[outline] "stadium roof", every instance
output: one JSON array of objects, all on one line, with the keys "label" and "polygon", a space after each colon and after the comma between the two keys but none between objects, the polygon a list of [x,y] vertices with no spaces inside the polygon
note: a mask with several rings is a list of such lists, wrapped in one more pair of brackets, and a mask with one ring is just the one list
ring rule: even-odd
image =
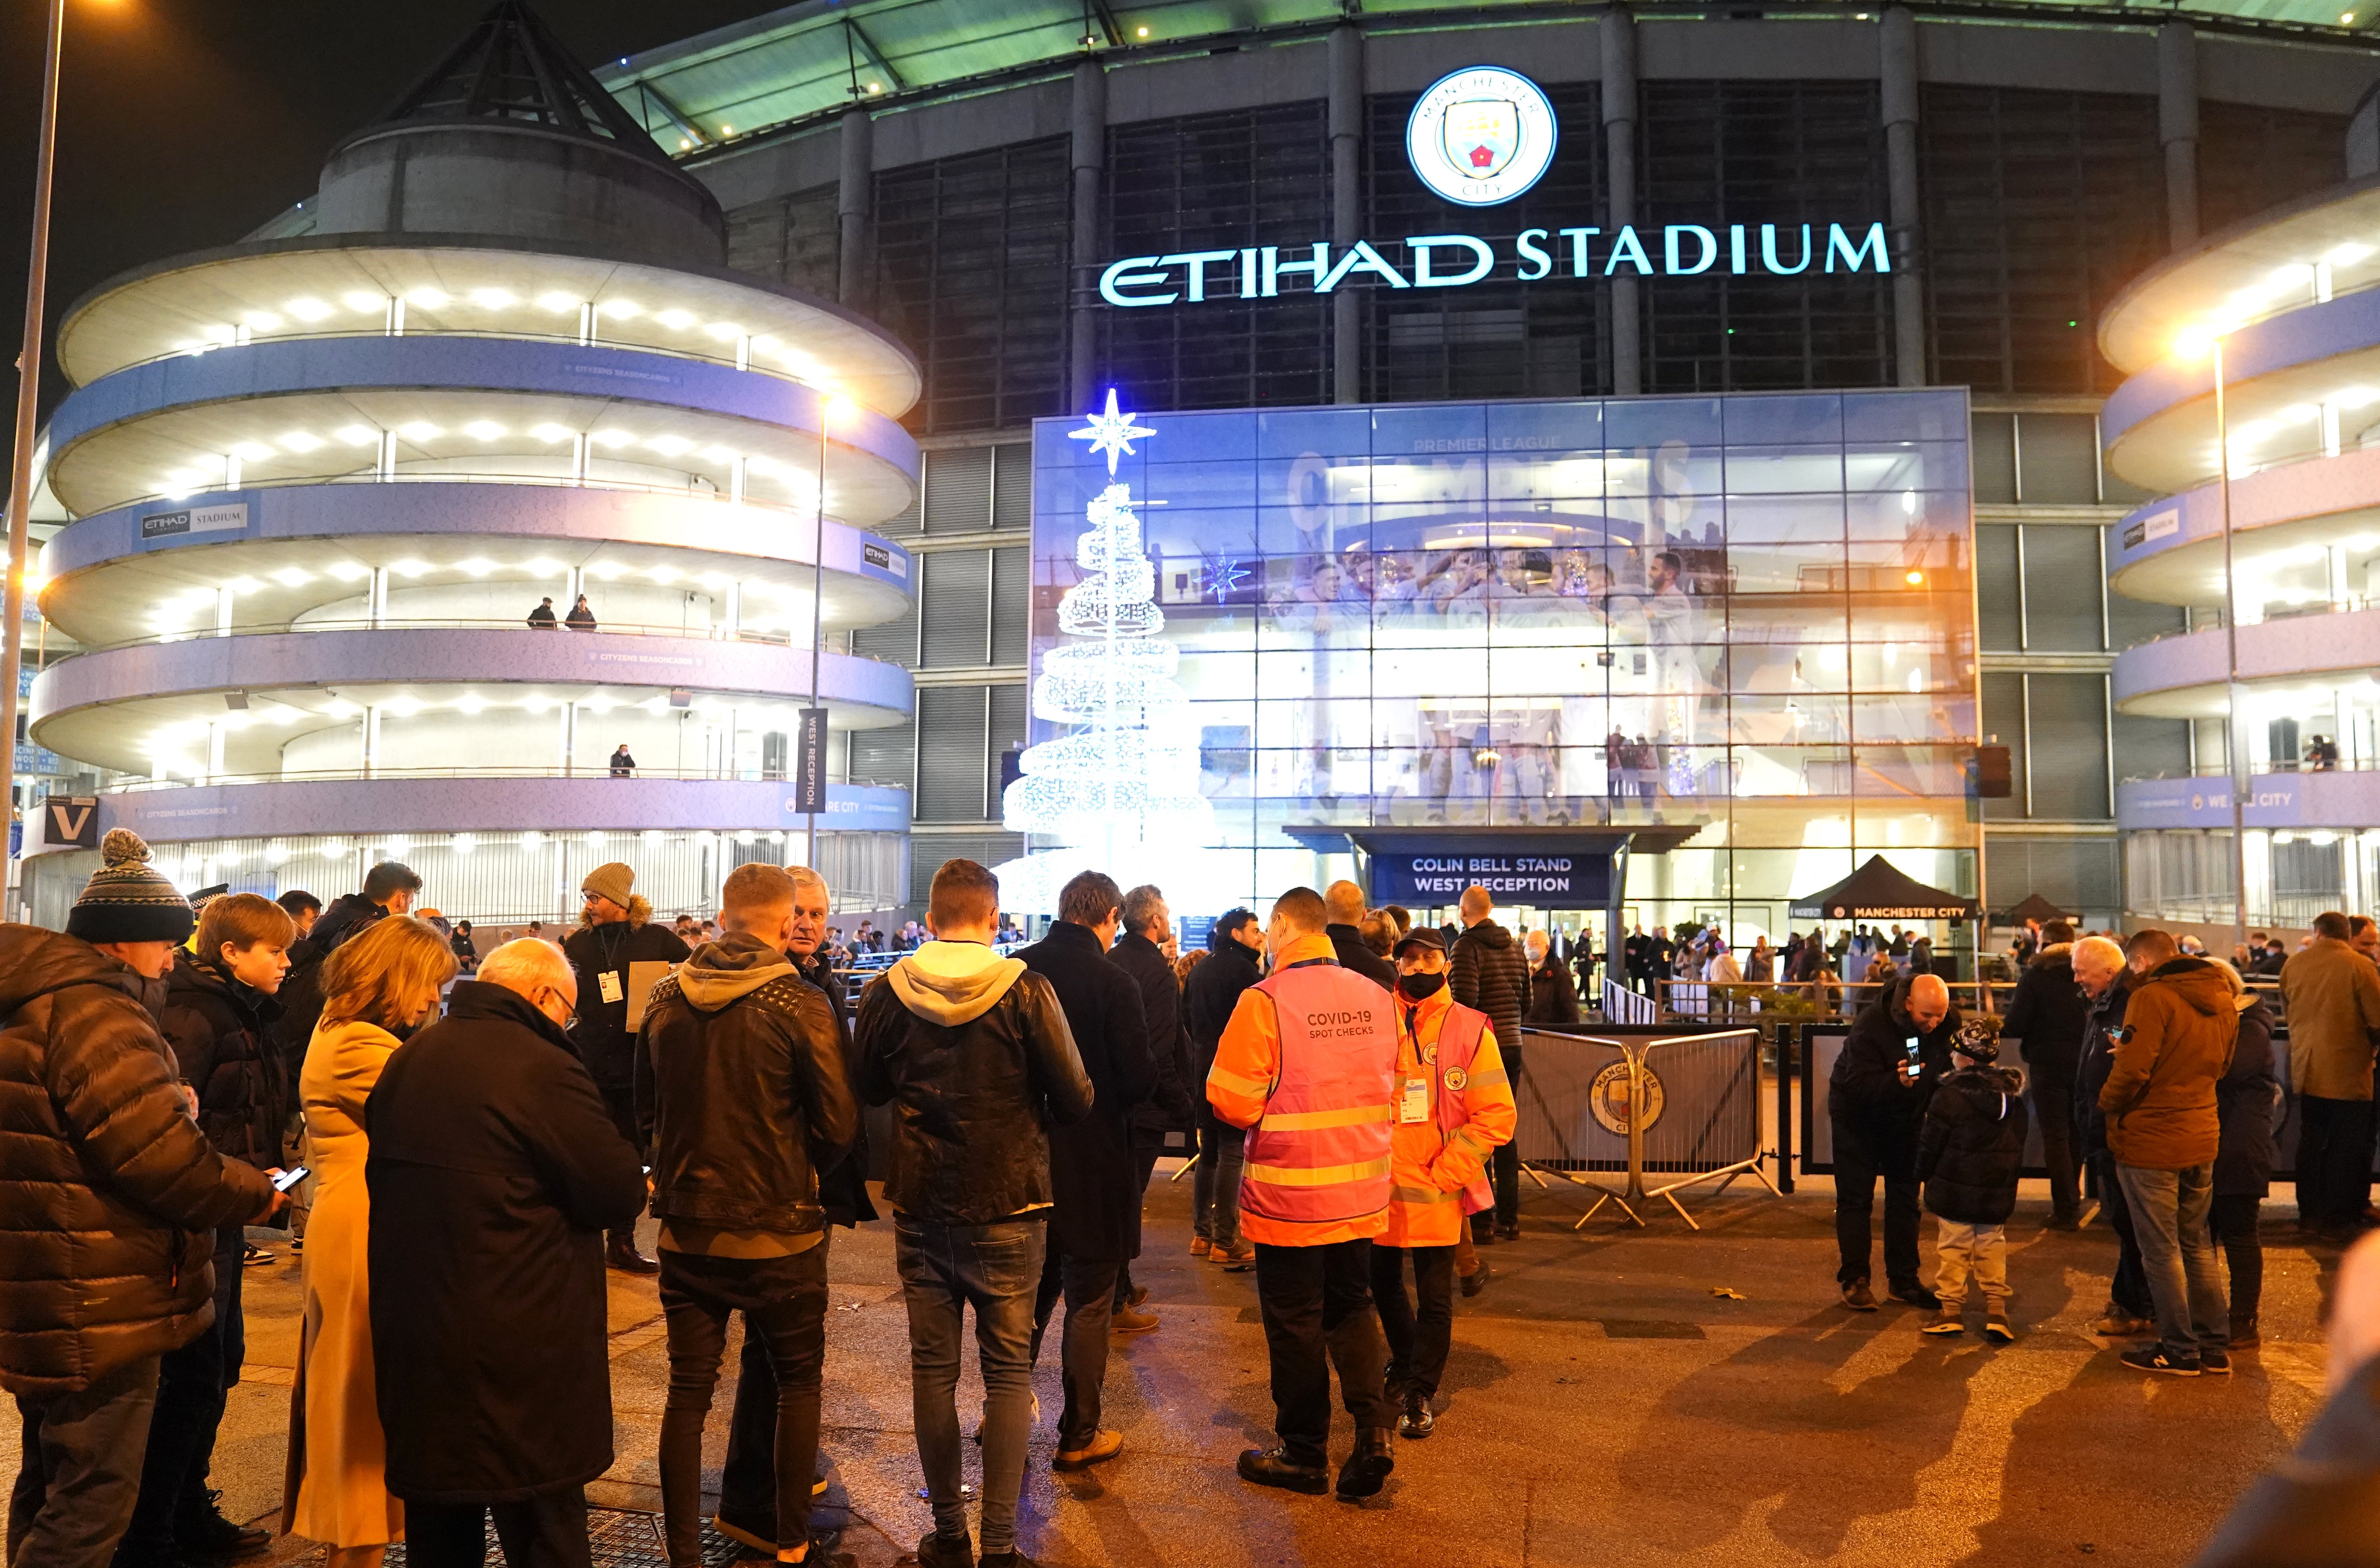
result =
[{"label": "stadium roof", "polygon": [[[1132,60],[1208,53],[1218,46],[1300,42],[1353,17],[1374,32],[1569,22],[1596,15],[1602,7],[1569,0],[1473,0],[1461,6],[1417,0],[807,0],[599,67],[594,74],[672,157],[689,158],[839,112],[854,103],[896,103],[1007,86],[1063,72],[1087,53]],[[2364,13],[2354,0],[2182,0],[2177,5],[2113,5],[2075,0],[1914,0],[1921,18],[2151,27],[2180,16],[2210,30],[2369,48],[2380,0]],[[1874,14],[1877,2],[1770,4],[1753,11],[1658,3],[1634,6],[1641,18],[1836,18]]]}]

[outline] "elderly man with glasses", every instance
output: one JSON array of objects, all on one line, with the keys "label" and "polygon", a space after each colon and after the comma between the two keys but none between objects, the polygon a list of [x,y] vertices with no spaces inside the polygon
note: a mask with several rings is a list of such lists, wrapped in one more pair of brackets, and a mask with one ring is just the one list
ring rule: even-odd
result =
[{"label": "elderly man with glasses", "polygon": [[[623,1136],[638,1143],[633,1089],[636,1040],[646,1000],[656,983],[690,955],[688,944],[665,925],[654,923],[649,901],[633,891],[635,873],[626,864],[614,862],[596,867],[582,881],[583,909],[578,925],[561,945],[577,978],[577,1021],[569,1035]],[[657,1273],[659,1263],[638,1251],[632,1224],[609,1237],[606,1265],[629,1274]]]}]

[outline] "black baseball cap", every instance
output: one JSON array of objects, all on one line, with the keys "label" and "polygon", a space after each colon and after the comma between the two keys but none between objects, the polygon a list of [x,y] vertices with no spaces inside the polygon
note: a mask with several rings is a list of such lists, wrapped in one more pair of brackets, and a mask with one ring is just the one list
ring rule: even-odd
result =
[{"label": "black baseball cap", "polygon": [[1443,954],[1445,950],[1442,935],[1436,929],[1417,926],[1398,940],[1392,950],[1392,956],[1401,956],[1408,948],[1422,947]]}]

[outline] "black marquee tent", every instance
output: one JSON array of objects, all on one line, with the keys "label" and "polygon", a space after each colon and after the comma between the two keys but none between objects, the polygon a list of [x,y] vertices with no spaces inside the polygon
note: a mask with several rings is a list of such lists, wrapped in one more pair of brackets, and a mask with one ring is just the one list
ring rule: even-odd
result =
[{"label": "black marquee tent", "polygon": [[2053,903],[2035,892],[2006,912],[2001,921],[2009,926],[2019,926],[2031,919],[2046,923],[2052,920],[2073,920],[2080,918],[2077,914]]},{"label": "black marquee tent", "polygon": [[1843,881],[1817,893],[1793,899],[1789,912],[1792,919],[1858,920],[1961,920],[1973,918],[1979,907],[1974,900],[1948,893],[1912,880],[1877,854]]}]

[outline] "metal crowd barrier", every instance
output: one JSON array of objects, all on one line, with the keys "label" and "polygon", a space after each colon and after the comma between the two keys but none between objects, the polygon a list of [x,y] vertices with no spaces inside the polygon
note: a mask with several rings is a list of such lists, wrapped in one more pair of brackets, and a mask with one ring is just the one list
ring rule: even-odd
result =
[{"label": "metal crowd barrier", "polygon": [[1602,1011],[1605,1018],[1613,1024],[1633,1026],[1650,1025],[1658,1022],[1660,1007],[1654,998],[1628,988],[1608,978],[1601,985]]},{"label": "metal crowd barrier", "polygon": [[[1761,1111],[1761,1037],[1753,1027],[1694,1029],[1674,1024],[1568,1030],[1525,1027],[1515,1146],[1524,1169],[1554,1174],[1598,1195],[1572,1228],[1581,1228],[1609,1201],[1640,1227],[1646,1222],[1636,1207],[1656,1198],[1669,1202],[1693,1230],[1701,1228],[1675,1195],[1685,1188],[1716,1180],[1715,1197],[1747,1173],[1778,1194],[1765,1169]],[[1625,1173],[1625,1186],[1618,1190],[1590,1178],[1590,1173]],[[1677,1178],[1648,1186],[1647,1176]]]}]

